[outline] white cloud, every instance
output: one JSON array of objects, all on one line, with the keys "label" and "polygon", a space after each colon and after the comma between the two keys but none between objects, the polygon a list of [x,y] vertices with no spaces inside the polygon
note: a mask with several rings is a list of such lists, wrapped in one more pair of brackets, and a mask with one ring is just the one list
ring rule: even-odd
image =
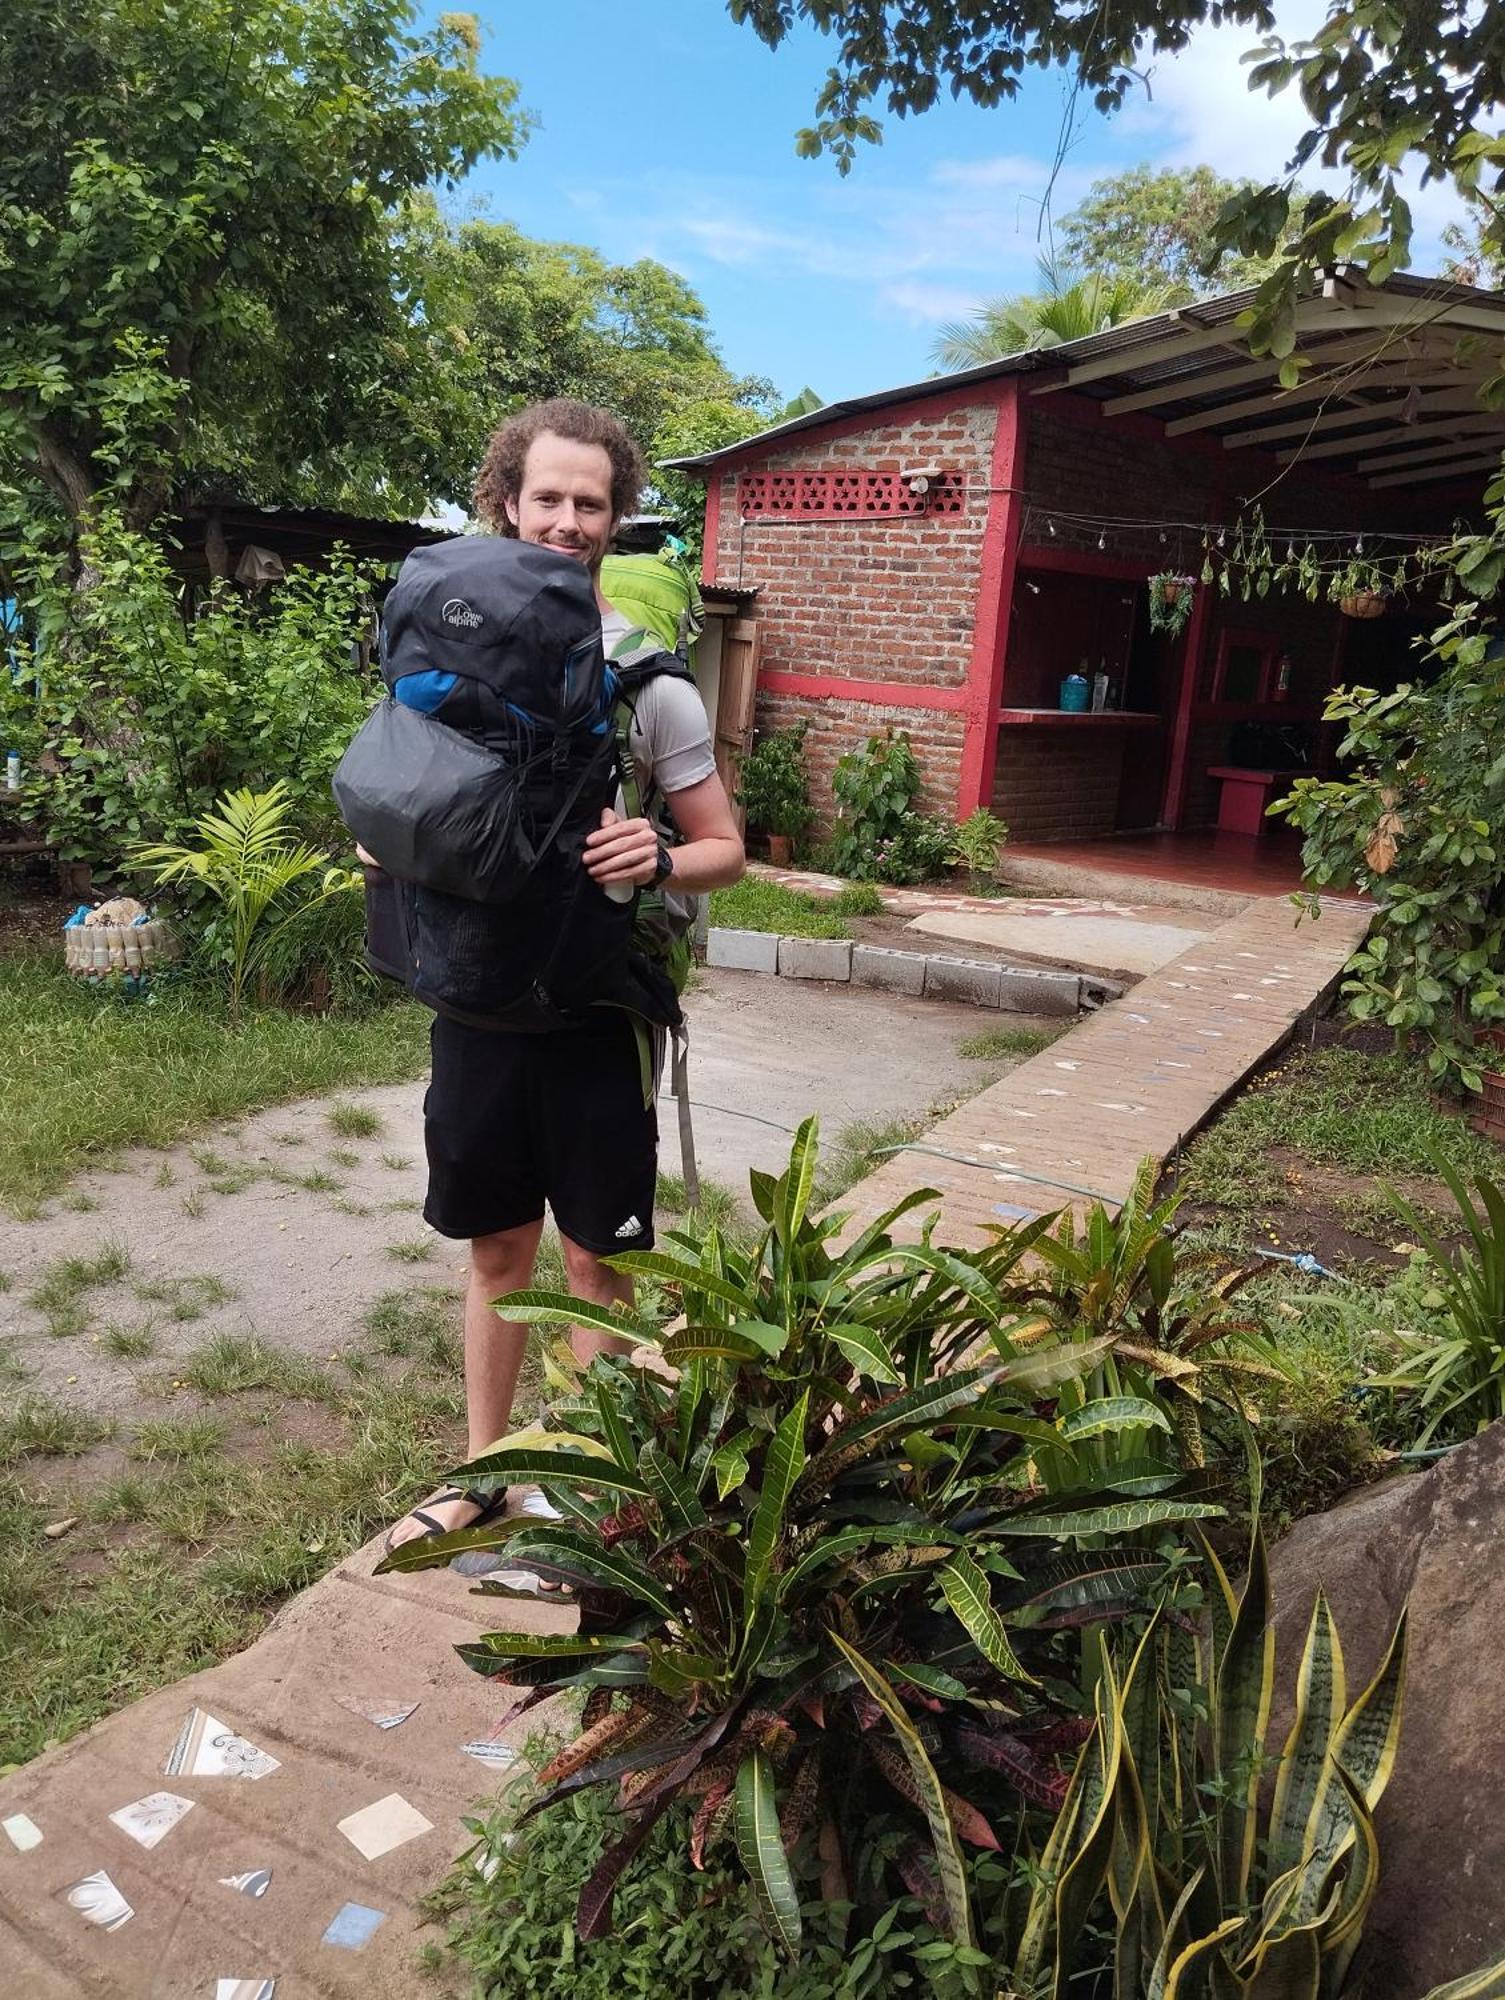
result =
[{"label": "white cloud", "polygon": [[939,322],[967,317],[978,306],[980,294],[976,286],[964,287],[906,280],[883,285],[879,294],[881,302],[913,324],[935,329]]},{"label": "white cloud", "polygon": [[[1270,96],[1248,89],[1249,66],[1240,59],[1259,42],[1250,28],[1231,26],[1199,31],[1179,55],[1158,57],[1151,68],[1148,99],[1141,93],[1130,99],[1116,121],[1117,135],[1141,140],[1145,156],[1158,166],[1177,167],[1206,163],[1229,178],[1276,179],[1282,176],[1309,121],[1295,88]],[[1461,214],[1463,207],[1447,182],[1436,181],[1424,188],[1415,171],[1402,177],[1415,222],[1413,263],[1428,273],[1439,263],[1441,228]],[[1292,0],[1282,9],[1281,31],[1289,43],[1310,37],[1322,23],[1329,9],[1319,0]],[[1301,168],[1303,184],[1341,193],[1347,176],[1314,162]]]}]

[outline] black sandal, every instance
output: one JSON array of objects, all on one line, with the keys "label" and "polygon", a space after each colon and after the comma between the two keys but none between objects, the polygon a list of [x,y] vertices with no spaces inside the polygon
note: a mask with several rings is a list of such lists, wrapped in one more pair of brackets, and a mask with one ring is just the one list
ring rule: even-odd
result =
[{"label": "black sandal", "polygon": [[[430,1496],[423,1505],[412,1508],[401,1520],[413,1519],[422,1524],[422,1534],[393,1541],[398,1523],[389,1532],[384,1545],[386,1554],[390,1556],[412,1543],[487,1524],[505,1512],[508,1490],[503,1486],[488,1498],[480,1501],[469,1489],[449,1485]],[[479,1506],[479,1511],[473,1519],[454,1526],[446,1525],[424,1510],[428,1507],[452,1503],[456,1501],[466,1501]]]}]

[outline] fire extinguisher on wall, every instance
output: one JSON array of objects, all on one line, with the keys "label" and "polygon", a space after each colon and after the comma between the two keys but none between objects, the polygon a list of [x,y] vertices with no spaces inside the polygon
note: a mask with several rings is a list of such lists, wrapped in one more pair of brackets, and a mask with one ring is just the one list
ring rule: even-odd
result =
[{"label": "fire extinguisher on wall", "polygon": [[1288,700],[1290,690],[1292,663],[1288,653],[1284,652],[1278,657],[1276,675],[1273,690],[1273,699],[1280,702]]}]

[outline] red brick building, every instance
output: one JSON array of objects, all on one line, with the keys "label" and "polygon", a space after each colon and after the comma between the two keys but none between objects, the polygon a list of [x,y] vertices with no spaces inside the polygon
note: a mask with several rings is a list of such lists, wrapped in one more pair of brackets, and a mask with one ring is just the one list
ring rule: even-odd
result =
[{"label": "red brick building", "polygon": [[[1505,298],[1463,287],[1401,277],[1380,288],[1336,279],[1300,307],[1301,351],[1310,363],[1296,389],[1279,389],[1276,362],[1251,359],[1235,322],[1250,293],[1194,304],[1072,343],[818,410],[731,448],[677,463],[707,478],[705,578],[750,593],[758,636],[757,724],[769,728],[804,720],[818,804],[836,757],[890,724],[909,731],[924,767],[927,805],[958,816],[991,804],[1020,841],[1080,839],[1144,828],[1197,828],[1218,819],[1221,767],[1271,760],[1272,746],[1320,767],[1333,750],[1320,705],[1335,679],[1393,685],[1428,618],[1427,604],[1397,602],[1370,624],[1286,590],[1247,602],[1199,584],[1188,628],[1174,639],[1149,629],[1147,579],[1160,570],[1200,574],[1207,553],[1261,510],[1272,545],[1384,556],[1477,511],[1486,476],[1505,444],[1505,415],[1483,411],[1477,389],[1494,367],[1497,342],[1464,336],[1505,332]],[[1075,670],[1108,676],[1112,705],[1099,713],[1063,713],[1060,682]]]}]

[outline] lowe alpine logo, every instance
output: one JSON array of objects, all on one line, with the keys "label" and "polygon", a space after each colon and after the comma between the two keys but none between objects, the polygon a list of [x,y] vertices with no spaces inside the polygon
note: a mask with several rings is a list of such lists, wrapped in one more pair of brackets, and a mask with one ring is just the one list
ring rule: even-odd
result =
[{"label": "lowe alpine logo", "polygon": [[444,603],[441,610],[441,619],[446,625],[473,630],[483,623],[482,615],[474,609],[463,598],[453,598]]}]

